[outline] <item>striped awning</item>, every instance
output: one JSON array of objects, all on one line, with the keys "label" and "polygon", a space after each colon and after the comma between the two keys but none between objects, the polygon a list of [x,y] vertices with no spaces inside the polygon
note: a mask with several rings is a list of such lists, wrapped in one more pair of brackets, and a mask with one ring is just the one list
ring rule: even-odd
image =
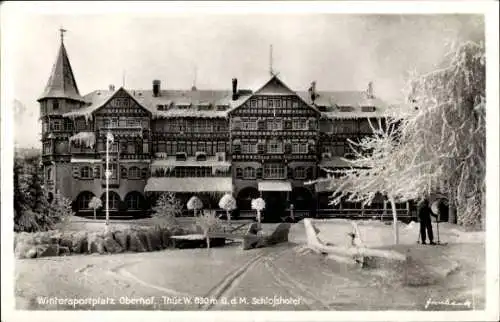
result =
[{"label": "striped awning", "polygon": [[258,190],[261,191],[292,191],[292,187],[290,182],[288,181],[262,181],[258,183]]},{"label": "striped awning", "polygon": [[153,177],[148,179],[145,189],[145,192],[232,192],[232,179],[229,177],[187,177],[183,178],[171,177]]}]

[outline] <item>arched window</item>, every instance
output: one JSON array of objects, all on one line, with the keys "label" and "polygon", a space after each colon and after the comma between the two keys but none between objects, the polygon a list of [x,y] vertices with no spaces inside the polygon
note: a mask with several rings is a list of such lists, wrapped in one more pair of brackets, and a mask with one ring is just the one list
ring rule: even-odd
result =
[{"label": "arched window", "polygon": [[90,179],[92,177],[92,173],[91,168],[87,166],[83,166],[80,170],[80,177],[83,179]]},{"label": "arched window", "polygon": [[245,167],[243,171],[243,177],[246,179],[254,179],[256,176],[255,169],[251,167]]},{"label": "arched window", "polygon": [[242,178],[243,176],[243,172],[242,168],[236,168],[236,178]]},{"label": "arched window", "polygon": [[88,191],[84,191],[79,194],[77,198],[77,206],[78,210],[86,210],[90,209],[89,206],[89,204],[91,200],[94,195],[93,193]]},{"label": "arched window", "polygon": [[127,205],[127,209],[130,210],[136,210],[141,209],[142,202],[143,198],[141,194],[138,192],[135,191],[128,193],[125,199]]},{"label": "arched window", "polygon": [[[113,191],[109,191],[109,205],[108,205],[110,210],[117,210],[119,207],[120,200],[120,196],[115,192]],[[103,193],[101,197],[102,202],[104,210],[106,207],[106,193]]]},{"label": "arched window", "polygon": [[141,171],[138,167],[134,166],[130,168],[129,167],[128,174],[129,179],[140,179],[141,175]]}]

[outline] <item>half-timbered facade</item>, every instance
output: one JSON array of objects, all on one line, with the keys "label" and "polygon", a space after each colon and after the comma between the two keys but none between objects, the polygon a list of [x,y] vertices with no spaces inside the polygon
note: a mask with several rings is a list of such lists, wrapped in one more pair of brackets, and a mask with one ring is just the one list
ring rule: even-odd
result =
[{"label": "half-timbered facade", "polygon": [[349,157],[347,140],[372,133],[367,119],[375,121],[386,116],[389,108],[383,101],[374,96],[371,84],[366,91],[348,92],[328,92],[316,91],[314,82],[309,91],[293,91],[277,75],[272,75],[259,88],[251,90],[239,90],[237,80],[233,78],[230,90],[171,90],[161,88],[161,81],[153,80],[151,88],[146,90],[109,87],[105,90],[96,90],[84,96],[79,93],[64,44],[62,42],[59,53],[43,95],[39,100],[41,112],[44,174],[46,186],[51,194],[59,191],[74,201],[75,210],[80,213],[90,212],[89,201],[94,196],[100,197],[105,205],[105,182],[106,134],[112,133],[114,140],[109,152],[111,176],[109,183],[109,202],[111,214],[145,214],[151,207],[151,203],[158,194],[169,191],[178,194],[184,201],[193,195],[198,195],[208,207],[217,208],[217,200],[224,192],[232,193],[237,200],[240,216],[249,213],[251,199],[261,195],[267,202],[265,217],[276,219],[291,210],[314,215],[317,209],[326,208],[328,192],[318,186],[303,184],[324,175],[320,169],[346,167],[347,163],[340,158]]}]

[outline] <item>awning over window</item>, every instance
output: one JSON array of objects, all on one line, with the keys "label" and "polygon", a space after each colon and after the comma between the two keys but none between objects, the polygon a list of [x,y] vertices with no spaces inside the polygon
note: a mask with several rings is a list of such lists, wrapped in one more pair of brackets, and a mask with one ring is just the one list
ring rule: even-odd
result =
[{"label": "awning over window", "polygon": [[262,181],[258,183],[258,190],[261,191],[292,191],[292,187],[290,182],[288,181]]},{"label": "awning over window", "polygon": [[153,177],[148,179],[145,189],[145,192],[232,192],[232,179],[229,177],[189,177],[185,178],[169,177]]}]

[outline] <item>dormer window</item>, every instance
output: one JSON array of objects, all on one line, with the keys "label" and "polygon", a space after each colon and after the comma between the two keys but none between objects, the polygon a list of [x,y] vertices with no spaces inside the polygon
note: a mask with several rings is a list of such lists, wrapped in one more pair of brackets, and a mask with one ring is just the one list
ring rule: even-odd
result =
[{"label": "dormer window", "polygon": [[375,106],[362,106],[362,111],[365,112],[374,112],[376,110]]},{"label": "dormer window", "polygon": [[205,152],[196,152],[196,161],[205,161],[207,160],[207,156]]},{"label": "dormer window", "polygon": [[186,161],[187,159],[187,154],[184,152],[177,152],[176,155],[176,161]]},{"label": "dormer window", "polygon": [[352,107],[350,106],[339,106],[339,110],[342,112],[348,112],[352,111]]},{"label": "dormer window", "polygon": [[59,102],[57,101],[53,101],[52,106],[54,111],[58,110],[59,108]]},{"label": "dormer window", "polygon": [[157,109],[160,111],[163,111],[165,107],[165,105],[157,105]]},{"label": "dormer window", "polygon": [[217,108],[218,111],[222,111],[226,110],[226,106],[222,105],[218,105]]}]

